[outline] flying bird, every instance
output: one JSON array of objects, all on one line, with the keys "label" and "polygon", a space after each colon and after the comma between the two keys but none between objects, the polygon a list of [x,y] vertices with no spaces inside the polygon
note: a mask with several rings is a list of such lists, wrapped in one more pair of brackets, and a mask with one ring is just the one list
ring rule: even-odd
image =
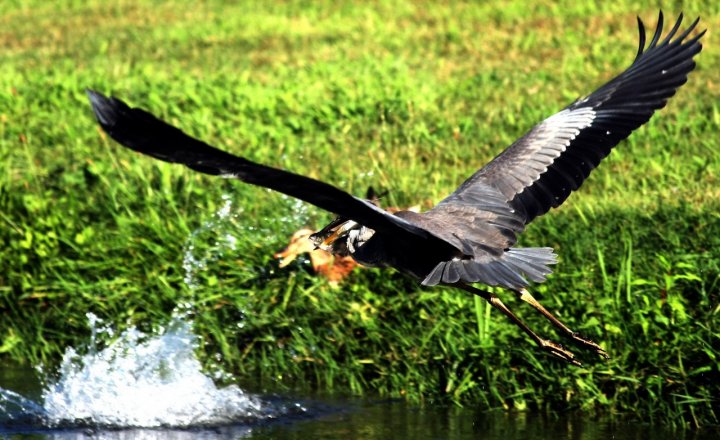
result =
[{"label": "flying bird", "polygon": [[497,295],[471,285],[477,283],[507,289],[541,313],[572,342],[607,358],[607,353],[598,344],[575,333],[541,305],[527,290],[531,282],[544,282],[557,258],[550,247],[516,247],[517,237],[533,219],[562,204],[585,180],[612,148],[643,124],[672,97],[696,65],[692,58],[701,51],[700,39],[705,32],[691,36],[700,19],[681,32],[682,13],[667,35],[663,37],[663,16],[661,11],[652,40],[646,47],[645,26],[638,16],[639,46],[635,59],[626,70],[590,94],[574,102],[538,124],[465,181],[452,193],[427,212],[418,213],[408,210],[389,213],[368,200],[356,197],[329,184],[286,171],[259,164],[218,149],[188,135],[144,110],[131,107],[119,99],[87,90],[95,116],[104,131],[122,145],[166,162],[183,164],[202,173],[235,178],[298,198],[338,215],[329,225],[309,237],[315,245],[340,257],[349,256],[364,266],[392,267],[417,279],[424,286],[444,285],[461,289],[483,298],[513,321],[543,350],[572,364],[580,364],[574,353],[558,343],[537,335],[505,305]]}]

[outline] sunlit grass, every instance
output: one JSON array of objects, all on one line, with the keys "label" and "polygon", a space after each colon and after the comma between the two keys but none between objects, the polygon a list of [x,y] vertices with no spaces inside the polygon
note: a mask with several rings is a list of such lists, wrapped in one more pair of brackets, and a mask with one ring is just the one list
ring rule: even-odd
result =
[{"label": "sunlit grass", "polygon": [[[177,303],[194,303],[197,330],[205,339],[204,356],[261,387],[303,386],[477,405],[484,408],[573,409],[631,414],[636,418],[685,425],[717,423],[719,371],[718,287],[720,237],[717,140],[720,112],[715,29],[720,29],[720,8],[686,1],[681,10],[710,29],[696,70],[671,103],[611,155],[566,205],[532,224],[521,239],[524,245],[555,246],[561,261],[553,278],[534,289],[564,321],[606,347],[613,357],[608,363],[588,357],[584,368],[569,368],[541,354],[512,325],[466,295],[446,289],[424,289],[391,270],[361,270],[336,290],[312,276],[301,261],[282,271],[271,257],[297,227],[321,225],[329,216],[312,208],[297,215],[297,203],[267,191],[158,163],[118,147],[97,130],[83,91],[90,86],[148,109],[213,144],[252,159],[324,179],[361,196],[369,185],[390,190],[387,204],[431,206],[530,127],[628,66],[636,50],[635,14],[654,27],[656,8],[635,9],[630,2],[533,2],[456,3],[344,2],[328,7],[302,2],[208,2],[191,8],[170,2],[6,2],[0,3],[0,179],[0,354],[32,364],[56,362],[65,347],[87,337],[86,311],[122,326],[163,324]],[[195,292],[184,284],[183,253],[189,236],[218,210],[229,193],[237,210],[236,249],[209,263]],[[508,294],[507,301],[538,331],[552,336],[551,327]],[[682,8],[663,5],[669,18]]]}]

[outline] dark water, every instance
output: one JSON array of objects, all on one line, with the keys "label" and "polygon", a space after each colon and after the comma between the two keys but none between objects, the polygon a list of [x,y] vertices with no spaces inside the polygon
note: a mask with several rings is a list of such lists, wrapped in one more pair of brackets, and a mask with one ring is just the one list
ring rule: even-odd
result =
[{"label": "dark water", "polygon": [[627,424],[588,420],[580,416],[542,417],[527,413],[486,412],[454,407],[428,407],[420,408],[400,402],[377,401],[359,404],[347,403],[344,410],[289,424],[279,424],[262,427],[248,434],[246,438],[257,439],[458,439],[479,439],[494,440],[517,439],[572,439],[576,440],[625,439],[685,439],[714,438],[711,432],[699,433],[682,433],[635,424]]},{"label": "dark water", "polygon": [[401,402],[379,401],[374,402],[343,401],[305,403],[309,412],[302,416],[292,415],[283,420],[199,429],[48,429],[40,426],[8,429],[0,427],[0,438],[101,439],[175,439],[180,440],[196,438],[209,439],[416,439],[478,439],[495,440],[522,439],[526,440],[543,439],[603,440],[607,439],[628,440],[653,439],[718,439],[718,432],[675,432],[658,427],[590,420],[577,416],[567,416],[551,418],[524,413],[514,414],[476,411],[459,408],[418,408]]}]

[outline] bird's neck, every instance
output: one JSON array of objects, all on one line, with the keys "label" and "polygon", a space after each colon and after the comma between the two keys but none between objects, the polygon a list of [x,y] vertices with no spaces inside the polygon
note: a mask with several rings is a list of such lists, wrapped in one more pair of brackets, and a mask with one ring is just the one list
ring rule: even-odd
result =
[{"label": "bird's neck", "polygon": [[371,229],[364,226],[362,226],[358,229],[354,229],[348,232],[346,244],[347,248],[351,255],[355,253],[362,246],[374,235],[375,231]]}]

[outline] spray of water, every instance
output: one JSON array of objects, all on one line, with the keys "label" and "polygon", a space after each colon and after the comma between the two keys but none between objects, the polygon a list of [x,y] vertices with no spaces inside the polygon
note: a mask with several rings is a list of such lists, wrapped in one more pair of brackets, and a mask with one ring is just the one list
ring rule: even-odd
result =
[{"label": "spray of water", "polygon": [[0,388],[0,413],[3,417],[0,420],[0,426],[5,423],[12,423],[17,422],[22,423],[28,420],[36,421],[44,419],[46,414],[43,406],[13,391]]},{"label": "spray of water", "polygon": [[[66,350],[56,380],[47,385],[42,394],[44,404],[40,405],[11,391],[0,389],[0,413],[4,413],[9,421],[33,419],[47,427],[99,426],[104,427],[192,427],[234,424],[275,418],[285,412],[287,408],[264,404],[258,397],[246,393],[237,386],[218,387],[202,370],[201,364],[195,355],[198,339],[192,332],[191,325],[182,317],[174,317],[168,326],[156,335],[148,335],[133,327],[125,331],[103,349],[96,350],[97,342],[93,340],[83,355],[73,348]],[[93,314],[87,314],[94,336],[109,330]]]},{"label": "spray of water", "polygon": [[199,285],[197,278],[197,274],[206,268],[208,264],[216,260],[230,251],[235,251],[237,244],[237,238],[233,235],[233,231],[238,229],[237,221],[241,211],[234,209],[231,196],[223,193],[222,197],[223,203],[219,210],[207,221],[200,227],[191,233],[185,245],[183,255],[183,268],[185,272],[184,281],[192,290],[197,289]]},{"label": "spray of water", "polygon": [[[181,427],[226,424],[273,416],[272,411],[265,412],[259,399],[244,392],[234,385],[219,389],[209,377],[204,374],[195,353],[198,341],[187,321],[176,316],[165,329],[153,337],[133,328],[128,329],[102,350],[80,355],[73,348],[66,350],[59,372],[59,379],[44,390],[43,397],[46,416],[50,425],[88,421],[94,425],[124,427],[151,427],[166,426]],[[98,319],[89,314],[89,320],[99,326]]]},{"label": "spray of water", "polygon": [[[0,413],[6,421],[35,426],[70,428],[74,427],[145,428],[169,427],[182,428],[239,424],[305,413],[305,408],[298,404],[269,403],[245,392],[237,386],[218,387],[204,371],[195,353],[199,340],[193,332],[190,316],[192,305],[183,305],[165,328],[149,335],[132,326],[118,335],[93,314],[86,314],[92,335],[85,349],[67,348],[55,380],[49,379],[42,394],[43,404],[39,404],[16,393],[0,388]],[[198,274],[211,263],[235,250],[237,238],[232,234],[243,228],[238,223],[240,211],[233,208],[231,196],[223,194],[223,204],[211,218],[191,234],[186,244],[183,261],[186,284],[194,291],[199,287]],[[285,223],[297,223],[307,220],[306,207],[293,200],[291,217],[277,219]],[[111,342],[102,348],[101,340]]]}]

